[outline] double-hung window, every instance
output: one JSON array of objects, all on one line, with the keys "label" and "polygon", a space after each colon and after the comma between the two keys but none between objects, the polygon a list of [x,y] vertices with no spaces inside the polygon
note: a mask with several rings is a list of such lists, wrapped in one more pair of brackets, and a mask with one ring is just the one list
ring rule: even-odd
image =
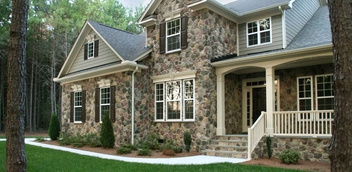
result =
[{"label": "double-hung window", "polygon": [[194,115],[195,111],[194,104],[194,79],[185,79],[183,80],[178,80],[159,83],[155,83],[155,121],[194,121],[195,116]]},{"label": "double-hung window", "polygon": [[262,44],[271,43],[271,18],[265,18],[267,19],[263,19],[256,21],[247,23],[247,46],[261,45]]},{"label": "double-hung window", "polygon": [[100,121],[102,121],[105,114],[106,115],[110,115],[110,87],[105,87],[107,88],[100,88]]},{"label": "double-hung window", "polygon": [[176,51],[181,49],[181,44],[180,46],[181,40],[181,33],[180,35],[181,29],[180,18],[177,18],[177,19],[169,21],[166,24],[167,28],[166,29],[166,38],[167,52]]},{"label": "double-hung window", "polygon": [[310,76],[306,76],[308,77],[301,77],[297,78],[298,93],[297,98],[298,96],[298,110],[301,111],[308,111],[313,110],[313,96],[312,77]]},{"label": "double-hung window", "polygon": [[318,75],[315,77],[316,83],[316,109],[319,110],[333,110],[334,108],[334,100],[333,81],[333,75],[331,74],[327,75]]},{"label": "double-hung window", "polygon": [[74,92],[74,122],[82,122],[82,92]]},{"label": "double-hung window", "polygon": [[94,58],[94,40],[93,42],[89,42],[88,45],[87,51],[88,59]]}]

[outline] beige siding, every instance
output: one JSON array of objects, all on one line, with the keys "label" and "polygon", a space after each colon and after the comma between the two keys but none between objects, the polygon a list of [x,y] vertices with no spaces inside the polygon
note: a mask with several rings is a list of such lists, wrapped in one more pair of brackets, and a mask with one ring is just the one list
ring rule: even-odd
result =
[{"label": "beige siding", "polygon": [[286,18],[286,35],[287,45],[289,44],[298,33],[304,26],[307,22],[310,19],[320,6],[319,0],[295,0],[293,4],[293,8],[288,10],[285,12]]},{"label": "beige siding", "polygon": [[240,55],[244,55],[248,54],[255,53],[272,50],[280,49],[283,47],[282,32],[282,17],[281,15],[271,16],[272,24],[272,43],[249,47],[247,47],[247,38],[246,27],[246,23],[243,23],[239,25],[239,51]]},{"label": "beige siding", "polygon": [[[90,68],[95,67],[106,64],[114,62],[120,61],[120,60],[115,54],[99,36],[97,36],[97,37],[99,41],[99,56],[91,59],[85,60],[84,59],[84,45],[81,47],[77,56],[74,61],[72,66],[68,73],[76,72],[79,71]],[[92,31],[88,34],[91,34],[95,31]],[[86,41],[84,44],[87,43]]]}]

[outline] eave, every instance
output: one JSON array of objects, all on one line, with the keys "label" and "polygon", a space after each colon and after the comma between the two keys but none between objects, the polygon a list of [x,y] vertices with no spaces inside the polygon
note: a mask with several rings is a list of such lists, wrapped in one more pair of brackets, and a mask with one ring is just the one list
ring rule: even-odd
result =
[{"label": "eave", "polygon": [[128,61],[124,61],[124,62],[106,67],[98,69],[80,73],[70,75],[59,78],[54,78],[53,81],[56,82],[63,84],[67,83],[74,82],[97,77],[111,74],[116,73],[128,71],[134,71],[138,66],[138,72],[139,72],[143,69],[148,69],[148,67],[144,65],[138,64],[135,62]]}]

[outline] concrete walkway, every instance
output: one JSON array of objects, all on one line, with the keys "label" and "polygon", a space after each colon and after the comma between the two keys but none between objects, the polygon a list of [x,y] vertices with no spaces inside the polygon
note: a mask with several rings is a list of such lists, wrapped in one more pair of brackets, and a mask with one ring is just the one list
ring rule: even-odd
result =
[{"label": "concrete walkway", "polygon": [[[26,140],[25,138],[25,143],[30,145],[53,149],[58,150],[74,153],[82,155],[97,157],[99,158],[106,159],[116,160],[128,162],[144,163],[153,164],[160,164],[177,165],[198,164],[203,164],[222,163],[226,162],[231,163],[239,163],[247,161],[246,159],[230,158],[229,158],[210,156],[201,155],[188,157],[174,158],[135,158],[119,156],[102,154],[88,151],[81,150],[58,146],[46,144],[38,142],[37,141],[36,143],[34,138],[30,139],[31,138],[27,138]],[[0,141],[5,141],[5,139],[0,139]]]}]

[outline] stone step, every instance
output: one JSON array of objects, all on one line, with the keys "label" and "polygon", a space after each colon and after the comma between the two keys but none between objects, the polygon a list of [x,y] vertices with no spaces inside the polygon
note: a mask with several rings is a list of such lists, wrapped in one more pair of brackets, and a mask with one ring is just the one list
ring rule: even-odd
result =
[{"label": "stone step", "polygon": [[212,150],[228,151],[239,152],[247,152],[248,148],[248,146],[237,146],[221,145],[209,145],[208,144],[207,149]]},{"label": "stone step", "polygon": [[203,155],[212,156],[224,157],[233,158],[238,158],[247,159],[247,154],[248,156],[247,152],[240,152],[228,151],[212,150],[207,149],[202,151]]},{"label": "stone step", "polygon": [[248,141],[246,140],[212,140],[211,143],[211,145],[215,145],[228,146],[246,146],[248,145]]},{"label": "stone step", "polygon": [[248,140],[248,136],[246,135],[230,135],[228,136],[216,136],[212,139],[215,140]]}]

